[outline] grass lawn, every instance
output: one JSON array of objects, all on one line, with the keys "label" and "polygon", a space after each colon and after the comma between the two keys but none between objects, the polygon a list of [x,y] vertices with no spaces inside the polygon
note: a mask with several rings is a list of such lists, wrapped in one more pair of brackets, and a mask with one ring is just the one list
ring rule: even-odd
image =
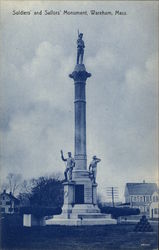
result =
[{"label": "grass lawn", "polygon": [[2,228],[1,237],[1,250],[6,250],[10,249],[14,250],[19,249],[39,249],[43,250],[47,249],[60,250],[95,250],[99,249],[106,250],[114,250],[121,249],[125,250],[138,249],[157,249],[157,223],[154,227],[153,225],[154,231],[153,233],[134,233],[133,230],[135,225],[125,225],[120,224],[116,225],[96,226],[84,226],[80,227],[70,226],[56,226],[34,227],[30,228],[20,227],[12,227],[8,225]]}]

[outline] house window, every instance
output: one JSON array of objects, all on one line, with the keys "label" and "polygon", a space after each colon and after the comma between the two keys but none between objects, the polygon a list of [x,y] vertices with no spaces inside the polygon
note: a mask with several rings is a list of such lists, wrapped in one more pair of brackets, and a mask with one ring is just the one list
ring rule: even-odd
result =
[{"label": "house window", "polygon": [[2,199],[5,200],[5,197],[3,195]]},{"label": "house window", "polygon": [[156,196],[156,202],[158,202],[158,196]]},{"label": "house window", "polygon": [[2,205],[2,201],[0,201],[0,205]]},{"label": "house window", "polygon": [[144,201],[143,200],[143,197],[141,195],[140,197],[140,202]]},{"label": "house window", "polygon": [[159,209],[157,208],[154,209],[154,214],[159,214]]},{"label": "house window", "polygon": [[137,196],[137,200],[139,203],[139,196]]},{"label": "house window", "polygon": [[6,205],[11,205],[11,201],[6,201]]},{"label": "house window", "polygon": [[155,202],[155,196],[153,196],[153,202]]},{"label": "house window", "polygon": [[149,202],[149,196],[146,196],[146,202]]},{"label": "house window", "polygon": [[2,207],[1,210],[1,212],[5,212],[5,208]]},{"label": "house window", "polygon": [[13,208],[9,208],[8,211],[11,212],[13,211]]},{"label": "house window", "polygon": [[133,200],[136,201],[136,197],[135,195]]}]

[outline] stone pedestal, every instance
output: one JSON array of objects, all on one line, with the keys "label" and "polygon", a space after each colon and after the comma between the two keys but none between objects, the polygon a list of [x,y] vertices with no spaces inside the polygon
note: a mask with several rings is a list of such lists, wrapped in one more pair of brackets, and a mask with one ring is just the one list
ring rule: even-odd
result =
[{"label": "stone pedestal", "polygon": [[46,225],[67,225],[69,226],[76,225],[80,226],[85,225],[96,225],[117,224],[116,220],[112,219],[110,215],[101,214],[99,209],[97,205],[97,197],[96,192],[97,184],[92,184],[91,180],[89,179],[83,179],[76,181],[66,182],[62,185],[64,185],[64,203],[62,209],[62,213],[63,214],[54,216],[53,219],[46,220]]}]

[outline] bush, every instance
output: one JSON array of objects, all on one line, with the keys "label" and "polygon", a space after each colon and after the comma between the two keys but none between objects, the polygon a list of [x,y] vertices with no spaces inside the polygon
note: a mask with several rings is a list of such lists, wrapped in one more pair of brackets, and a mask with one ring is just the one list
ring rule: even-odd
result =
[{"label": "bush", "polygon": [[100,206],[101,213],[110,214],[111,214],[114,219],[116,219],[121,216],[137,215],[140,214],[140,210],[139,209],[131,208],[125,207],[127,208],[112,207],[106,206],[104,207]]},{"label": "bush", "polygon": [[41,217],[45,216],[54,215],[61,214],[62,210],[61,207],[45,207],[34,205],[36,206],[21,207],[20,210],[20,214],[32,214],[36,217]]}]

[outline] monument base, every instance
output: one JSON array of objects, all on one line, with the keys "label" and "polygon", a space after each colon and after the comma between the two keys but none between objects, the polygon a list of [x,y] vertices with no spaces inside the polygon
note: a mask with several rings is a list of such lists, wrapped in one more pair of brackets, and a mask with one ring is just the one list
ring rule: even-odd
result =
[{"label": "monument base", "polygon": [[61,215],[57,215],[55,216],[51,219],[46,220],[46,225],[65,225],[72,226],[91,225],[102,225],[113,224],[117,224],[117,221],[114,219],[112,219],[110,214],[104,214],[100,213],[100,211],[97,205],[89,204],[77,204],[73,206],[69,205],[70,206],[63,206],[63,210]]},{"label": "monument base", "polygon": [[56,216],[52,219],[46,220],[46,225],[57,225],[74,226],[85,226],[100,225],[117,224],[117,221],[115,219],[111,219],[109,215],[105,215],[105,217],[102,216],[102,218],[80,218],[68,219],[60,218],[56,218]]},{"label": "monument base", "polygon": [[[118,222],[114,219],[112,219],[110,214],[101,214],[97,204],[97,196],[96,191],[97,185],[96,183],[92,183],[89,177],[85,176],[85,177],[77,179],[74,181],[65,182],[63,183],[64,187],[64,203],[62,209],[62,214],[60,215],[56,215],[51,219],[46,220],[46,225],[66,225],[71,226],[92,225],[100,225],[115,224]],[[89,171],[84,171],[81,173],[86,175]]]}]

